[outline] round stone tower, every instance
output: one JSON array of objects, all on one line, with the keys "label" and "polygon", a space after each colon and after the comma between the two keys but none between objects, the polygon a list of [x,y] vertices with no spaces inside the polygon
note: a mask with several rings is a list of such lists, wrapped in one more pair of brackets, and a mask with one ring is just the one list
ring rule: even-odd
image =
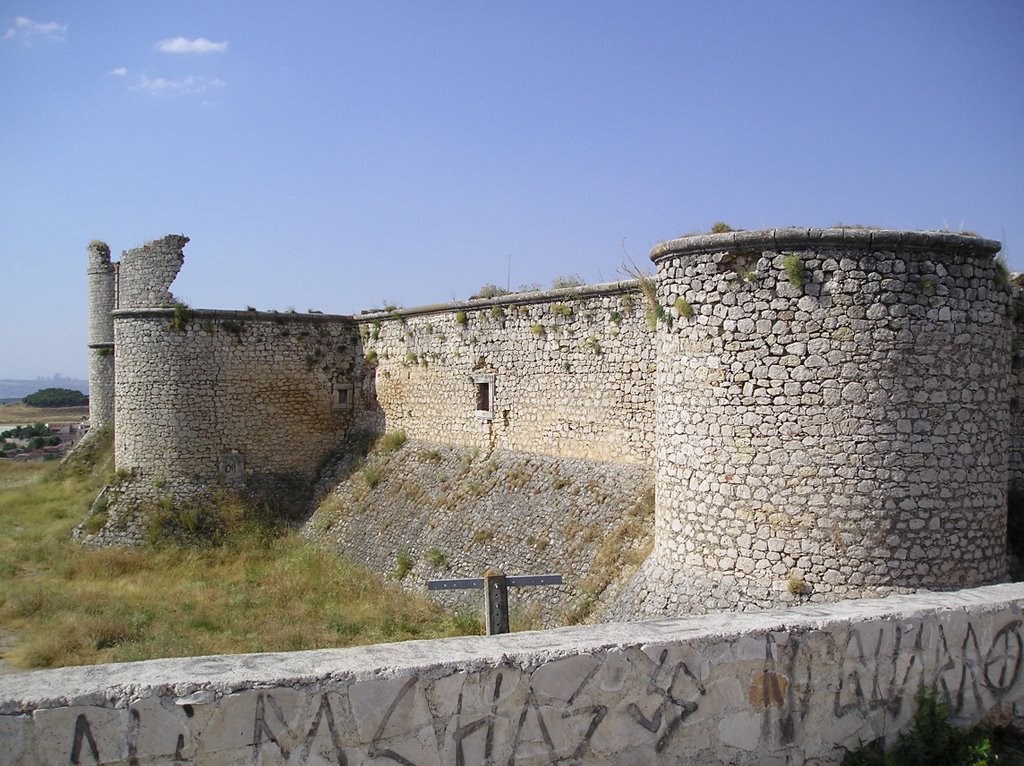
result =
[{"label": "round stone tower", "polygon": [[663,313],[657,332],[656,435],[658,450],[655,548],[643,572],[640,615],[761,607],[913,590],[960,588],[998,581],[1005,576],[1006,502],[1011,322],[1006,269],[993,259],[1001,244],[973,236],[886,230],[796,228],[685,237],[655,246],[651,256],[657,267],[657,297]]},{"label": "round stone tower", "polygon": [[88,247],[88,305],[89,317],[88,328],[89,366],[90,421],[92,430],[114,422],[114,336],[112,312],[116,306],[116,266],[111,263],[109,245],[99,241],[92,241]]}]

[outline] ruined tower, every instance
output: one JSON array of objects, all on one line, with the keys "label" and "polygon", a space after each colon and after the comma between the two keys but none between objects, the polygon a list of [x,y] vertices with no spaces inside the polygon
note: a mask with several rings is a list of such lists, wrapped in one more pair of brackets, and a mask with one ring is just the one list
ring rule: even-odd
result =
[{"label": "ruined tower", "polygon": [[112,313],[116,306],[116,292],[117,266],[111,263],[109,245],[95,239],[88,245],[88,302],[89,320],[88,324],[90,425],[95,430],[113,422],[114,412],[114,335]]}]

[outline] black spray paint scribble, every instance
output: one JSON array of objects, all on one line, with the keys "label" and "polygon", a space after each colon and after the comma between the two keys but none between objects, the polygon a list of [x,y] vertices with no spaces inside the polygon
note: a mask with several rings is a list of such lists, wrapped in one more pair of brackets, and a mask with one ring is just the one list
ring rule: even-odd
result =
[{"label": "black spray paint scribble", "polygon": [[[818,650],[798,634],[781,644],[766,633],[763,665],[750,690],[762,702],[762,742],[783,747],[799,740],[815,690],[811,662],[822,663],[821,646],[838,661],[831,706],[834,717],[882,715],[895,720],[927,674],[954,714],[999,700],[1017,685],[1024,662],[1024,636],[1021,619],[1003,625],[985,646],[970,621],[954,641],[944,623],[879,623],[853,628],[841,636],[815,634]],[[598,691],[595,684],[604,665],[598,660],[582,675],[560,711],[538,699],[533,677],[544,665],[522,671],[510,666],[467,678],[460,689],[451,721],[433,716],[437,756],[444,759],[449,745],[456,765],[469,766],[468,741],[474,738],[486,762],[514,765],[524,744],[542,748],[552,762],[586,760],[594,738],[611,715],[626,716],[658,754],[668,750],[683,723],[696,712],[706,684],[686,661],[674,659],[670,650],[662,647],[654,658],[636,649],[628,651],[628,679],[619,692]],[[358,750],[377,762],[416,766],[414,761],[388,744],[387,732],[393,720],[411,696],[429,691],[415,675],[404,680],[392,699],[382,706],[381,718],[369,743],[355,741],[343,688],[332,706],[328,691],[313,695],[293,732],[272,690],[255,696],[251,746],[254,763],[268,747],[287,762],[306,763],[316,741],[320,741],[321,754],[340,766],[347,766]],[[74,765],[102,762],[93,722],[83,712],[76,717],[67,760]],[[133,709],[114,726],[121,726],[128,766],[138,765],[140,732],[150,721]],[[484,713],[469,716],[465,706],[466,684],[486,684]],[[173,762],[184,764],[186,736],[178,733]],[[201,733],[191,732],[192,710],[188,705],[184,720],[190,741],[197,741]],[[540,737],[526,741],[525,733],[532,725]],[[563,726],[560,739],[553,736],[552,723]]]}]

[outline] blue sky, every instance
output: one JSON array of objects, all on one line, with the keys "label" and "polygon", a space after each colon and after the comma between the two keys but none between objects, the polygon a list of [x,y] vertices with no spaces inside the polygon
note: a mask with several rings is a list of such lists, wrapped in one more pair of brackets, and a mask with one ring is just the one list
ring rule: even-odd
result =
[{"label": "blue sky", "polygon": [[100,238],[118,253],[171,232],[192,237],[174,292],[194,307],[319,310],[346,314],[388,302],[409,306],[467,297],[484,284],[548,284],[558,275],[577,274],[589,282],[614,280],[625,253],[642,263],[653,244],[722,220],[741,228],[848,223],[924,229],[967,229],[1005,242],[1010,267],[1024,270],[1024,2],[998,2],[494,2],[61,2],[0,0],[0,225],[0,284],[7,322],[0,338],[0,378],[86,374],[85,247]]}]

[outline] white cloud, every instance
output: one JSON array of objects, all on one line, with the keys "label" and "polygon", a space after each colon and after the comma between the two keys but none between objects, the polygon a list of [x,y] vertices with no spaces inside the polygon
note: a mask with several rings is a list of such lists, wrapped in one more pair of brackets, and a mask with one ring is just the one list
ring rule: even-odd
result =
[{"label": "white cloud", "polygon": [[7,28],[3,36],[5,40],[18,39],[25,47],[31,46],[33,39],[44,39],[52,41],[63,41],[69,25],[55,22],[36,22],[26,17],[14,17],[13,25]]},{"label": "white cloud", "polygon": [[130,87],[134,90],[142,90],[156,94],[166,93],[183,94],[190,94],[201,93],[212,89],[224,87],[226,85],[225,81],[215,78],[210,78],[199,76],[190,76],[177,80],[173,80],[162,78],[151,78],[143,74],[136,85]]},{"label": "white cloud", "polygon": [[127,69],[124,67],[118,67],[109,71],[108,74],[120,77],[125,77],[127,74]]},{"label": "white cloud", "polygon": [[161,52],[172,53],[197,53],[201,54],[210,53],[224,53],[228,46],[228,41],[214,42],[204,38],[198,38],[191,40],[181,37],[177,37],[157,42],[156,49]]}]

